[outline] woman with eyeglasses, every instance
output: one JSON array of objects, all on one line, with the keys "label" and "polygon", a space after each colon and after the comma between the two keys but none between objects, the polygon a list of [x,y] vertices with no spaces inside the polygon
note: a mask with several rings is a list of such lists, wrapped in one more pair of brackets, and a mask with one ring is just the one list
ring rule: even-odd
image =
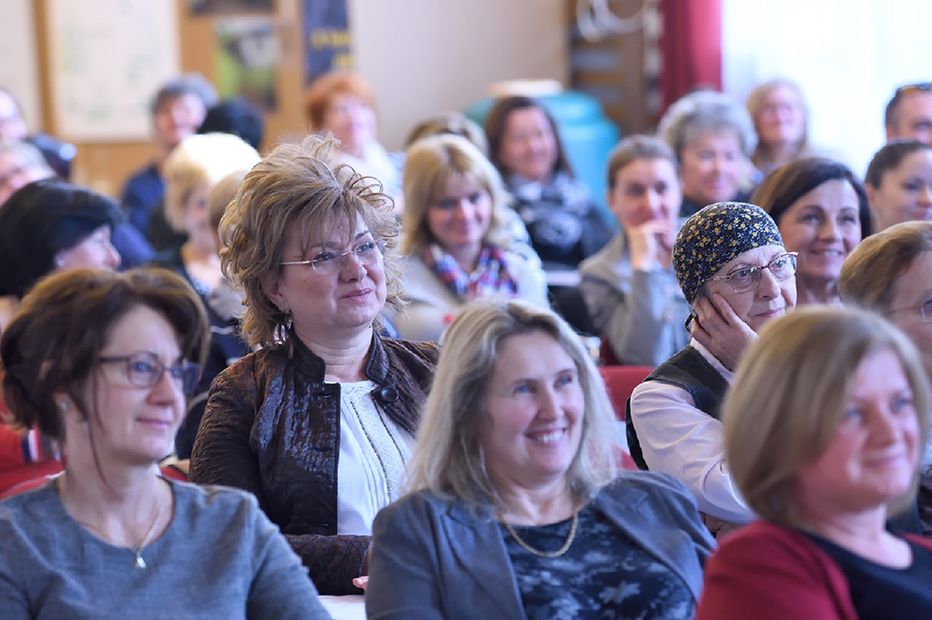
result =
[{"label": "woman with eyeglasses", "polygon": [[688,345],[658,367],[633,392],[629,402],[627,433],[632,456],[640,468],[674,475],[694,493],[713,533],[728,531],[735,524],[747,523],[755,517],[731,479],[724,452],[719,408],[742,354],[763,324],[792,310],[796,303],[796,254],[786,251],[780,232],[772,218],[758,206],[744,203],[717,203],[700,210],[686,221],[674,241],[673,264],[677,280],[692,310],[686,325],[692,334]]},{"label": "woman with eyeglasses", "polygon": [[[892,226],[867,238],[855,249],[842,267],[839,288],[843,301],[877,310],[906,333],[917,347],[926,374],[932,380],[932,222],[907,222]],[[923,530],[926,535],[932,534],[932,446],[927,445],[921,461],[918,503]]]},{"label": "woman with eyeglasses", "polygon": [[471,300],[491,297],[522,299],[543,308],[548,308],[546,280],[539,258],[526,244],[520,242],[508,227],[506,196],[499,173],[478,149],[464,137],[440,135],[421,139],[409,148],[404,169],[405,208],[403,250],[407,255],[403,271],[403,289],[408,302],[394,322],[402,337],[420,340],[438,340],[460,309]]},{"label": "woman with eyeglasses", "polygon": [[220,236],[226,247],[222,254],[224,274],[245,292],[246,312],[240,324],[249,343],[262,349],[238,360],[216,377],[192,452],[191,479],[197,482],[235,486],[255,493],[263,510],[280,528],[309,569],[312,578],[322,594],[358,593],[351,580],[365,573],[372,522],[378,510],[400,496],[402,480],[437,355],[436,345],[383,338],[379,323],[386,301],[393,304],[398,296],[399,271],[395,248],[399,229],[390,198],[348,166],[334,164],[334,139],[311,136],[301,144],[281,144],[248,173],[221,221]]},{"label": "woman with eyeglasses", "polygon": [[250,495],[230,489],[196,486],[160,478],[157,462],[172,450],[175,433],[184,414],[185,389],[195,386],[208,343],[206,316],[197,294],[177,275],[162,269],[135,270],[122,274],[80,268],[47,277],[26,295],[17,315],[0,340],[4,395],[17,424],[33,426],[60,443],[67,460],[64,472],[37,489],[0,502],[0,615],[3,619],[166,617],[205,618],[328,618],[300,561]]}]

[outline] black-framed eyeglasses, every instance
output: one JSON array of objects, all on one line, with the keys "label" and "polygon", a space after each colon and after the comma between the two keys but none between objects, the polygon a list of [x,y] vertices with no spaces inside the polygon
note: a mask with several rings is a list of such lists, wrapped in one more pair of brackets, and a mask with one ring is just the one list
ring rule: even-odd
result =
[{"label": "black-framed eyeglasses", "polygon": [[917,306],[911,306],[913,307],[895,309],[886,311],[885,315],[889,316],[895,314],[906,312],[916,312],[923,322],[927,322],[932,321],[932,298],[921,303]]},{"label": "black-framed eyeglasses", "polygon": [[369,266],[375,264],[383,255],[383,246],[381,242],[370,239],[361,243],[353,248],[342,252],[336,252],[328,250],[323,251],[313,258],[305,260],[298,260],[282,261],[278,264],[283,266],[292,265],[310,265],[315,272],[321,275],[332,275],[345,266],[349,256],[353,256],[360,266]]},{"label": "black-framed eyeglasses", "polygon": [[102,356],[97,359],[102,364],[124,364],[125,375],[130,385],[139,388],[151,388],[157,385],[165,372],[188,394],[192,393],[196,386],[200,375],[200,365],[186,360],[172,366],[167,366],[152,352],[139,352],[123,356]]},{"label": "black-framed eyeglasses", "polygon": [[756,289],[760,283],[763,269],[768,269],[776,280],[783,281],[795,276],[798,252],[788,252],[776,256],[765,265],[742,267],[736,269],[723,276],[714,276],[710,280],[725,282],[730,285],[734,293],[742,293]]}]

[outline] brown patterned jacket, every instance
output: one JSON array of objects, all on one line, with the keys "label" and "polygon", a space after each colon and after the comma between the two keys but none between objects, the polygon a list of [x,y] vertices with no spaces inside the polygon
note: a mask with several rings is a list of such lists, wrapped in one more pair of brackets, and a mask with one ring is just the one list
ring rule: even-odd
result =
[{"label": "brown patterned jacket", "polygon": [[[290,359],[287,346],[258,351],[244,357],[218,375],[211,388],[209,400],[192,452],[190,476],[195,483],[228,485],[255,493],[264,512],[280,529],[309,570],[311,577],[321,594],[345,594],[358,592],[350,581],[360,574],[371,537],[365,536],[337,535],[337,475],[340,429],[340,386],[324,383],[325,364],[292,334]],[[414,436],[422,407],[433,375],[439,348],[435,344],[386,339],[374,335],[365,375],[377,385],[372,394],[377,404],[404,430]]]}]

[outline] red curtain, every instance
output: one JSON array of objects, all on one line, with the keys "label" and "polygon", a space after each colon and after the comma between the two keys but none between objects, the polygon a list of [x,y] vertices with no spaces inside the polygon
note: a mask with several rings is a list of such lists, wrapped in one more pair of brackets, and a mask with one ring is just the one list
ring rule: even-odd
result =
[{"label": "red curtain", "polygon": [[722,0],[660,0],[660,9],[662,21],[662,33],[660,39],[662,62],[660,85],[662,97],[662,112],[681,96],[701,87],[722,90]]}]

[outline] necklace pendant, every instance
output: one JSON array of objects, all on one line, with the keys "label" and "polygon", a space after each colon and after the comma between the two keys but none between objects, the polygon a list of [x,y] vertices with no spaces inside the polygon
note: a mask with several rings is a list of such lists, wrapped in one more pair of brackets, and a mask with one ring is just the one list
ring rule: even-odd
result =
[{"label": "necklace pendant", "polygon": [[140,552],[137,552],[135,559],[135,567],[139,569],[146,569],[147,565]]}]

